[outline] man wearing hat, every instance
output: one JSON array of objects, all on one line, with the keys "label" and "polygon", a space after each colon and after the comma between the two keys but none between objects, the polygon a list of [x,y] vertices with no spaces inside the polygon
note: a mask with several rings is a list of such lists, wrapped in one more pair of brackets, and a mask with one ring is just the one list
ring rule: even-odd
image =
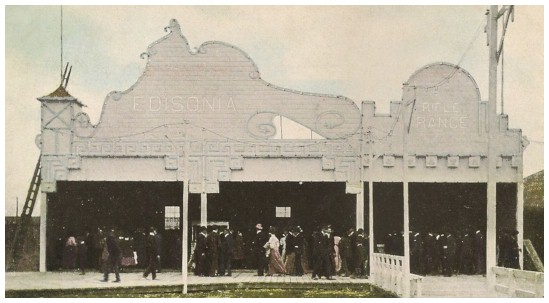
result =
[{"label": "man wearing hat", "polygon": [[257,275],[262,277],[267,266],[266,250],[265,245],[269,240],[268,235],[261,230],[263,230],[262,223],[257,223],[256,226],[256,234],[252,243],[252,247],[254,248],[254,252],[256,261],[257,269]]}]

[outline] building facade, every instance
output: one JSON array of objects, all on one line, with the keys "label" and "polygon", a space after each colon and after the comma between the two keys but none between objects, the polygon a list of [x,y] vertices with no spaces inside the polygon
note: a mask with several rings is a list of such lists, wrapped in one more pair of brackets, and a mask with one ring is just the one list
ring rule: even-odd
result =
[{"label": "building facade", "polygon": [[[302,92],[276,86],[263,80],[255,63],[240,48],[221,42],[207,42],[192,52],[176,20],[170,20],[168,34],[150,45],[142,57],[147,59],[145,71],[128,90],[111,92],[106,98],[98,124],[92,124],[81,103],[62,87],[40,99],[42,111],[42,131],[37,139],[42,159],[42,214],[40,271],[49,270],[49,260],[55,257],[55,241],[71,230],[75,233],[101,225],[132,229],[153,225],[178,229],[181,223],[207,225],[209,221],[227,222],[240,228],[253,227],[257,220],[281,226],[286,216],[300,225],[334,224],[341,230],[349,226],[364,228],[370,233],[371,248],[388,232],[432,229],[483,228],[489,234],[497,231],[485,229],[487,217],[497,215],[486,208],[486,184],[488,180],[488,109],[472,76],[460,67],[446,63],[434,63],[418,69],[403,86],[402,100],[391,104],[389,115],[377,114],[373,102],[356,103],[345,97]],[[497,157],[498,223],[518,230],[522,242],[522,166],[524,142],[520,129],[508,129],[508,115],[498,115],[499,127],[495,133],[494,147]],[[315,139],[280,139],[274,121],[280,117],[291,120],[314,133]]]}]

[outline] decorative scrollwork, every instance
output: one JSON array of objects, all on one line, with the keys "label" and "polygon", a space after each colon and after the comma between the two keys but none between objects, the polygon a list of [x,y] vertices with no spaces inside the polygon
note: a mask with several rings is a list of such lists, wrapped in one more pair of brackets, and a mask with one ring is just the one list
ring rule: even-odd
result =
[{"label": "decorative scrollwork", "polygon": [[343,115],[339,112],[335,111],[327,111],[318,115],[318,116],[315,123],[317,128],[321,130],[331,130],[336,128],[339,126],[343,125],[345,123],[345,119]]},{"label": "decorative scrollwork", "polygon": [[82,137],[90,137],[95,128],[93,126],[90,122],[90,119],[87,113],[83,112],[79,112],[81,113],[76,114],[74,119],[76,123],[75,124],[74,130],[76,135]]},{"label": "decorative scrollwork", "polygon": [[272,137],[276,134],[276,128],[272,121],[276,114],[268,112],[261,112],[252,116],[248,121],[248,131],[255,137],[264,139]]}]

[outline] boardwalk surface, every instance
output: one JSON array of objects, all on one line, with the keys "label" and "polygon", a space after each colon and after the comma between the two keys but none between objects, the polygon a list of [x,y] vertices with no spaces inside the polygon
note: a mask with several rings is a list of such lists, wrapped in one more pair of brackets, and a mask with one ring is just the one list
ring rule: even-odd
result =
[{"label": "boardwalk surface", "polygon": [[489,289],[486,278],[480,275],[458,275],[450,277],[434,276],[427,276],[423,278],[422,289],[422,297],[465,298],[483,298],[498,297],[497,293],[493,290]]},{"label": "boardwalk surface", "polygon": [[[182,288],[183,278],[180,272],[163,272],[158,274],[158,280],[144,279],[140,272],[121,273],[121,283],[113,283],[114,275],[110,275],[111,282],[101,282],[102,274],[95,272],[80,275],[75,272],[49,272],[45,273],[33,272],[6,272],[5,277],[5,291],[41,290],[54,292],[71,289],[105,290],[106,291],[118,289],[122,291],[135,288],[148,289],[165,289],[171,291]],[[296,288],[309,289],[314,288],[333,289],[346,287],[351,288],[366,288],[371,285],[371,281],[367,279],[352,279],[348,277],[337,277],[333,280],[322,279],[313,281],[310,274],[297,277],[293,276],[266,276],[260,277],[256,276],[254,271],[244,270],[242,271],[235,271],[231,277],[201,277],[190,274],[187,281],[189,291],[205,291],[219,289],[229,289],[246,287],[255,288]],[[486,283],[486,278],[481,276],[474,276],[460,275],[451,277],[431,276],[424,277],[422,285],[423,292],[421,297],[453,298],[468,298],[475,297],[480,298],[499,297],[494,291],[490,291]]]},{"label": "boardwalk surface", "polygon": [[[156,280],[144,279],[140,272],[126,273],[121,274],[121,283],[114,283],[114,274],[110,275],[111,282],[101,282],[102,274],[95,272],[88,273],[81,275],[75,272],[48,272],[44,273],[34,272],[7,272],[5,276],[5,290],[39,290],[72,289],[106,288],[127,287],[173,286],[183,285],[183,278],[180,272],[167,272],[159,273]],[[318,280],[313,280],[310,275],[305,275],[300,277],[286,276],[266,276],[262,277],[256,276],[254,271],[236,271],[229,277],[204,277],[189,275],[187,281],[189,289],[206,287],[208,286],[238,284],[244,283],[253,284],[262,283],[276,285],[285,284],[292,285],[307,284],[318,285],[363,284],[369,284],[368,279],[352,279],[348,277],[337,277],[333,280],[326,280],[325,278]]]}]

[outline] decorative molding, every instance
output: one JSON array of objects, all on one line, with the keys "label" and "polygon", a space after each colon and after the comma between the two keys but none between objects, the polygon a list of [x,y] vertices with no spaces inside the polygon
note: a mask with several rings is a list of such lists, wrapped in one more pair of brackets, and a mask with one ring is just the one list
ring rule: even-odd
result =
[{"label": "decorative molding", "polygon": [[229,168],[232,170],[243,170],[243,157],[231,157],[230,162]]},{"label": "decorative molding", "polygon": [[359,167],[357,162],[358,160],[357,158],[343,157],[339,157],[335,159],[335,169],[334,173],[335,177],[335,181],[355,181],[360,180],[359,175]]},{"label": "decorative molding", "polygon": [[346,194],[359,194],[362,192],[362,188],[360,180],[359,182],[346,182]]},{"label": "decorative molding", "polygon": [[189,192],[193,194],[206,193],[210,194],[219,193],[219,182],[202,180],[204,181],[195,181],[191,180],[189,183]]},{"label": "decorative molding", "polygon": [[48,182],[63,181],[68,179],[68,171],[67,162],[68,162],[66,157],[55,157],[43,156],[42,161],[41,159],[42,165],[41,173],[42,181]]},{"label": "decorative molding", "polygon": [[192,181],[190,181],[189,184],[189,193],[195,194],[200,193],[202,193],[204,187],[202,182]]},{"label": "decorative molding", "polygon": [[469,158],[469,167],[472,168],[476,168],[480,167],[480,156],[472,156],[470,157]]},{"label": "decorative molding", "polygon": [[212,194],[215,193],[220,193],[219,186],[219,182],[214,182],[208,181],[206,184],[206,193]]},{"label": "decorative molding", "polygon": [[363,155],[362,159],[362,163],[363,167],[370,167],[370,155]]},{"label": "decorative molding", "polygon": [[41,186],[41,191],[47,193],[55,193],[56,191],[56,182],[54,181],[52,182],[41,182],[40,188]]},{"label": "decorative molding", "polygon": [[426,167],[430,167],[432,168],[437,167],[438,163],[438,156],[434,155],[429,155],[427,156],[426,157]]},{"label": "decorative molding", "polygon": [[178,158],[180,157],[174,156],[166,156],[164,157],[165,165],[165,169],[168,170],[177,170],[179,166],[178,162]]},{"label": "decorative molding", "polygon": [[333,158],[322,157],[322,170],[335,170],[335,159]]},{"label": "decorative molding", "polygon": [[[312,145],[310,140],[268,140],[240,142],[232,142],[224,140],[207,140],[205,141],[193,141],[190,145],[190,156],[222,156],[229,157],[233,156],[248,157],[295,157],[302,158],[307,157],[311,158],[345,156],[358,156],[359,145],[348,141],[314,140]],[[184,149],[185,141],[179,141],[172,143],[166,140],[145,140],[141,141],[101,140],[85,139],[83,140],[75,140],[72,145],[72,154],[80,156],[101,157],[163,157],[167,155],[180,155]]]},{"label": "decorative molding", "polygon": [[417,163],[417,157],[414,155],[408,155],[406,158],[406,165],[409,167],[415,167]]},{"label": "decorative molding", "polygon": [[496,167],[499,168],[503,166],[503,157],[499,156],[496,159]]},{"label": "decorative molding", "polygon": [[67,168],[70,170],[79,170],[81,166],[81,157],[77,156],[69,156],[67,162]]},{"label": "decorative molding", "polygon": [[393,167],[395,164],[395,157],[391,155],[384,155],[383,158],[383,166],[386,167]]},{"label": "decorative molding", "polygon": [[520,158],[517,156],[512,156],[511,161],[511,167],[516,168],[518,168],[520,164]]},{"label": "decorative molding", "polygon": [[231,171],[229,165],[229,160],[226,158],[217,157],[215,158],[206,158],[207,166],[207,176],[205,176],[207,180],[230,181]]},{"label": "decorative molding", "polygon": [[459,156],[448,156],[447,161],[447,166],[450,168],[458,168],[459,166]]}]

